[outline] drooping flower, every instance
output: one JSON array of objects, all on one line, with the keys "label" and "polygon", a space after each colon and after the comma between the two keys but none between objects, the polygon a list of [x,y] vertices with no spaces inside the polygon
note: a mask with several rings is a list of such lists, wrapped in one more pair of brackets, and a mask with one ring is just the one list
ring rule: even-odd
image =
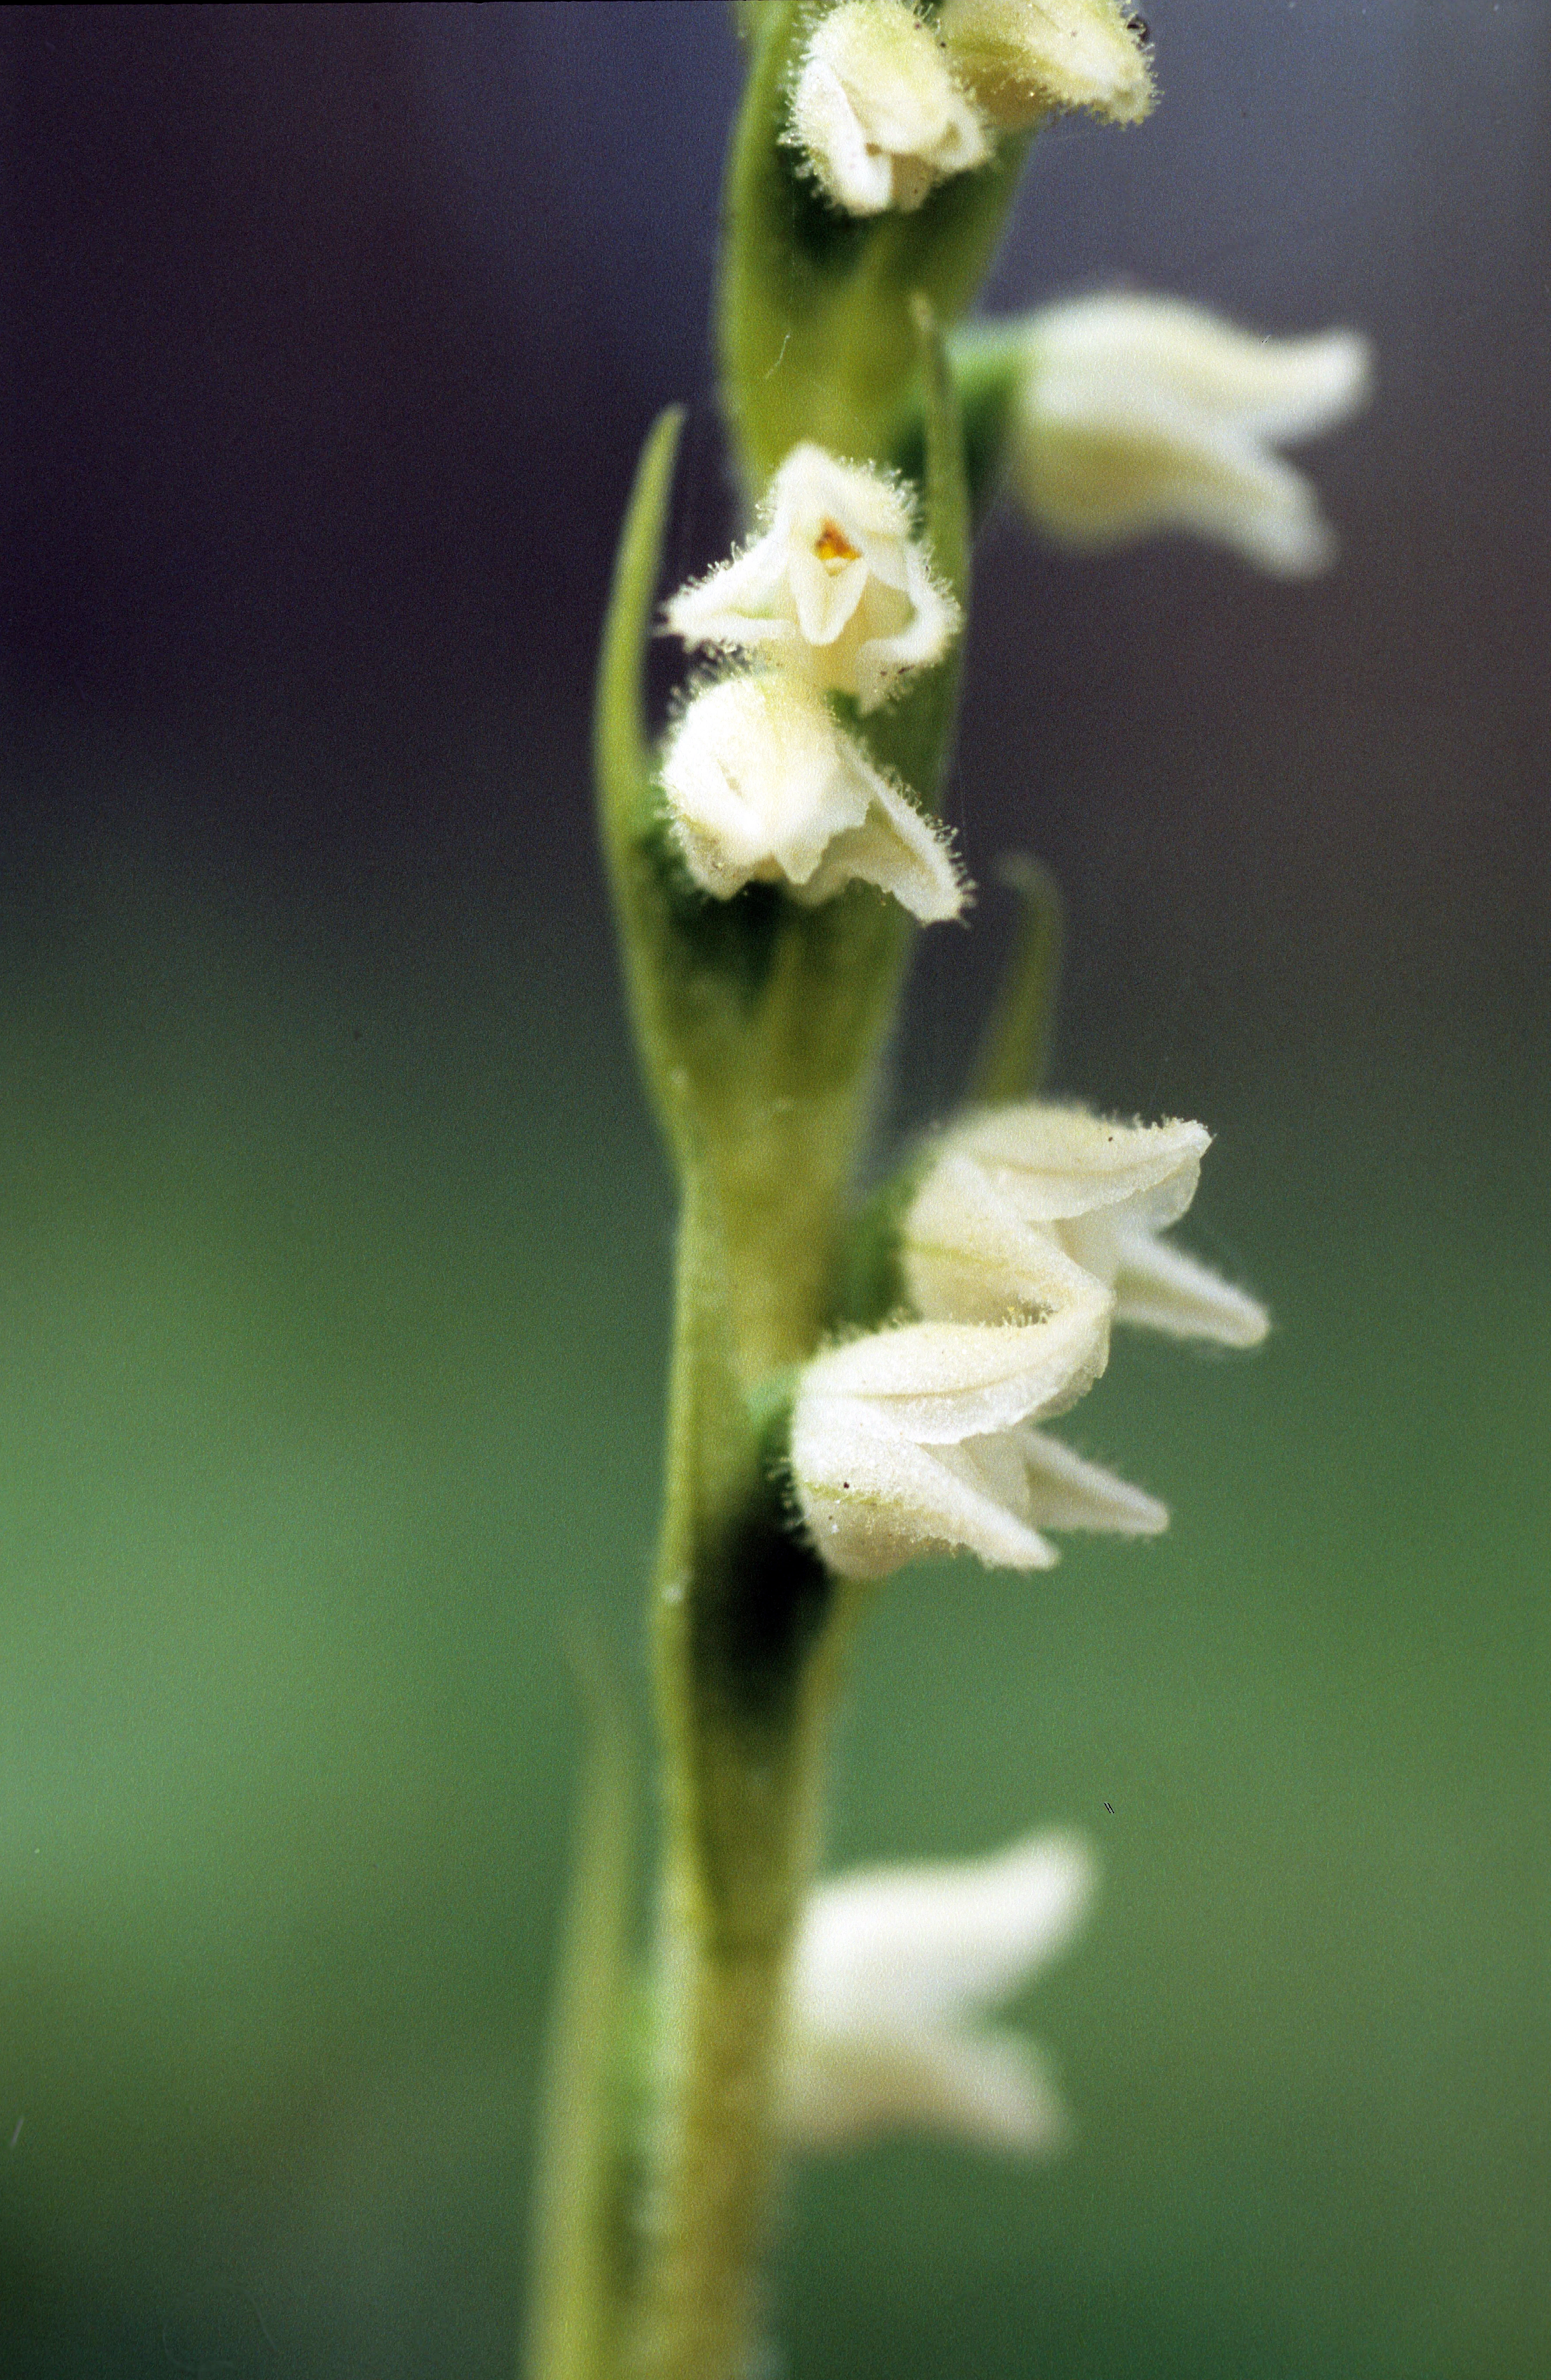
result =
[{"label": "drooping flower", "polygon": [[848,212],[863,217],[920,207],[935,182],[983,164],[990,151],[977,110],[954,78],[940,42],[904,0],[845,0],[821,19],[804,55],[793,91],[788,139],[806,158],[828,197]]},{"label": "drooping flower", "polygon": [[1114,0],[945,0],[937,22],[950,58],[983,114],[999,130],[1026,129],[1057,110],[1090,110],[1113,124],[1140,122],[1153,104],[1154,88],[1140,22]]},{"label": "drooping flower", "polygon": [[981,2022],[1064,1949],[1085,1918],[1095,1882],[1093,1858],[1081,1838],[1045,1833],[981,1860],[889,1866],[846,1875],[818,1888],[804,1912],[793,1961],[784,2110],[787,2135],[799,2149],[841,2148],[890,2131],[929,2131],[1023,2154],[1048,2154],[1061,2145],[1069,2129],[1064,2107],[1033,2046],[1013,2029]]},{"label": "drooping flower", "polygon": [[1161,1237],[1184,1214],[1193,1196],[1210,1134],[1199,1123],[1126,1124],[1070,1105],[1033,1102],[985,1110],[948,1132],[906,1217],[902,1252],[906,1283],[916,1310],[931,1318],[1001,1319],[1010,1312],[1048,1309],[1069,1293],[1069,1265],[1113,1291],[1115,1319],[1238,1347],[1254,1346],[1265,1336],[1269,1320],[1262,1305]]},{"label": "drooping flower", "polygon": [[1078,548],[1105,549],[1166,529],[1179,529],[1227,545],[1261,569],[1284,577],[1307,576],[1329,566],[1337,545],[1310,483],[1273,448],[1318,434],[1345,420],[1366,402],[1371,380],[1369,347],[1361,335],[1341,330],[1301,339],[1264,339],[1179,300],[1115,292],[1059,305],[1029,319],[1011,443],[1011,472],[1015,489],[1036,525],[1057,540]]},{"label": "drooping flower", "polygon": [[925,1322],[879,1331],[818,1355],[800,1375],[792,1417],[789,1463],[800,1510],[812,1541],[830,1568],[853,1580],[880,1577],[921,1553],[966,1548],[992,1566],[1028,1570],[1051,1567],[1058,1557],[1041,1528],[1153,1534],[1167,1524],[1165,1507],[1031,1426],[1075,1402],[1105,1366],[1110,1314],[1109,1296],[1093,1283],[1042,1320],[995,1327]]},{"label": "drooping flower", "polygon": [[756,652],[819,690],[852,694],[864,713],[883,703],[907,675],[941,659],[960,625],[959,604],[934,579],[922,547],[912,535],[910,504],[900,487],[866,467],[843,463],[816,444],[803,443],[791,450],[775,476],[768,496],[768,526],[754,544],[670,600],[665,613],[668,626],[689,645]]},{"label": "drooping flower", "polygon": [[694,881],[717,899],[727,899],[751,880],[782,881],[796,900],[809,906],[828,900],[858,877],[890,893],[923,923],[958,916],[967,893],[945,837],[868,759],[855,741],[839,728],[821,697],[779,674],[737,676],[705,687],[689,703],[665,749],[659,771],[673,831]]}]

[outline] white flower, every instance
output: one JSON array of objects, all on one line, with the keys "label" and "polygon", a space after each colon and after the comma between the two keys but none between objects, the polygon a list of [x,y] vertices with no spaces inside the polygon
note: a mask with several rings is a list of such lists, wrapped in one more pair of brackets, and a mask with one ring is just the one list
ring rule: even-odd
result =
[{"label": "white flower", "polygon": [[958,84],[934,34],[902,0],[846,0],[823,18],[809,44],[794,88],[788,138],[803,152],[830,199],[854,215],[919,208],[936,181],[981,165],[990,152],[976,109]]},{"label": "white flower", "polygon": [[957,916],[967,894],[945,840],[839,728],[821,698],[779,675],[733,677],[705,688],[690,702],[665,748],[660,775],[675,835],[695,882],[716,898],[727,899],[751,880],[782,881],[798,902],[811,905],[829,900],[855,877],[880,886],[924,923]]},{"label": "white flower", "polygon": [[919,1313],[960,1320],[998,1319],[1014,1310],[1048,1310],[1070,1293],[1069,1268],[1080,1269],[1114,1292],[1116,1319],[1239,1347],[1255,1346],[1265,1335],[1269,1319],[1259,1303],[1159,1237],[1187,1210],[1211,1135],[1199,1123],[1125,1124],[1072,1106],[1034,1102],[985,1110],[949,1132],[907,1216],[903,1235],[905,1282]]},{"label": "white flower", "polygon": [[1064,2108],[1033,2047],[1012,2029],[978,2022],[1062,1951],[1086,1917],[1094,1884],[1093,1860],[1080,1838],[1046,1833],[979,1861],[890,1866],[849,1874],[818,1888],[804,1912],[794,1955],[784,2109],[788,2136],[800,2149],[838,2148],[892,2130],[927,2130],[1022,2153],[1048,2153],[1060,2146],[1069,2129]]},{"label": "white flower", "polygon": [[959,605],[932,577],[921,545],[912,539],[910,505],[900,488],[869,468],[841,462],[816,444],[803,443],[791,450],[775,476],[767,501],[769,526],[757,541],[697,584],[681,590],[666,606],[666,625],[688,644],[756,651],[818,689],[853,695],[865,713],[885,701],[904,675],[941,659],[959,625]]},{"label": "white flower", "polygon": [[926,1322],[880,1331],[818,1355],[801,1374],[792,1416],[790,1463],[800,1510],[814,1544],[831,1569],[853,1579],[880,1577],[919,1553],[964,1548],[990,1565],[1026,1570],[1047,1568],[1058,1558],[1040,1527],[1152,1534],[1167,1524],[1163,1506],[1030,1427],[1033,1420],[1065,1409],[1089,1387],[1106,1361],[1110,1301],[1092,1281],[1085,1292],[1040,1321],[990,1327]]},{"label": "white flower", "polygon": [[1114,123],[1135,123],[1148,113],[1154,99],[1152,78],[1140,30],[1117,0],[945,0],[937,21],[951,59],[985,115],[1000,129],[1028,128],[1055,110],[1089,109]]},{"label": "white flower", "polygon": [[1103,549],[1171,528],[1225,543],[1266,572],[1291,577],[1318,572],[1333,560],[1336,541],[1309,483],[1272,446],[1319,434],[1347,419],[1365,403],[1370,384],[1370,348],[1359,334],[1338,331],[1296,340],[1264,339],[1179,300],[1115,292],[1061,305],[1030,319],[1011,446],[1013,483],[1034,521],[1056,539],[1080,548]]}]

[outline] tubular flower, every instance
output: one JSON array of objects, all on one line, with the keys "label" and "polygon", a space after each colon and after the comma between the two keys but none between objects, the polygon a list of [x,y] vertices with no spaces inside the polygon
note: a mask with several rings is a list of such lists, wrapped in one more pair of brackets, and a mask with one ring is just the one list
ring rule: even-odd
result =
[{"label": "tubular flower", "polygon": [[878,886],[925,923],[958,916],[967,893],[945,838],[871,762],[854,740],[840,731],[821,697],[780,675],[732,677],[702,690],[688,705],[665,751],[659,771],[673,831],[694,881],[717,899],[727,899],[752,880],[783,882],[795,899],[810,906],[828,900],[857,877]]},{"label": "tubular flower", "polygon": [[1115,1319],[1238,1347],[1258,1345],[1269,1327],[1261,1304],[1160,1237],[1191,1203],[1210,1134],[1199,1123],[1125,1124],[1076,1107],[1036,1102],[984,1111],[948,1134],[907,1216],[903,1236],[904,1272],[910,1298],[922,1315],[966,1320],[1051,1307],[1069,1293],[1072,1267],[1113,1291]]},{"label": "tubular flower", "polygon": [[987,119],[1000,130],[1027,129],[1055,111],[1086,109],[1115,124],[1137,123],[1150,111],[1154,93],[1141,28],[1115,0],[945,0],[937,21],[950,58]]},{"label": "tubular flower", "polygon": [[1076,1402],[1103,1368],[1106,1355],[1110,1299],[1095,1286],[1042,1321],[992,1328],[928,1321],[877,1332],[819,1355],[802,1371],[793,1410],[789,1463],[803,1519],[826,1564],[846,1578],[878,1578],[921,1552],[967,1548],[989,1565],[1026,1570],[1048,1568],[1058,1559],[1041,1527],[1152,1534],[1167,1524],[1163,1506],[1039,1432],[1031,1424]]},{"label": "tubular flower", "polygon": [[1173,528],[1226,544],[1263,570],[1286,577],[1311,575],[1329,566],[1337,547],[1310,483],[1272,448],[1330,430],[1362,407],[1370,391],[1370,350],[1362,336],[1343,330],[1295,340],[1265,340],[1179,300],[1115,292],[1057,306],[1030,319],[1011,442],[1012,482],[1034,522],[1061,543],[1100,550]]},{"label": "tubular flower", "polygon": [[1048,2154],[1061,2145],[1070,2127],[1033,2046],[1010,2028],[979,2022],[1062,1951],[1084,1921],[1094,1887],[1093,1861],[1081,1840],[1046,1833],[977,1861],[889,1866],[849,1874],[817,1888],[807,1905],[798,1937],[792,1970],[784,2117],[788,2139],[800,2149],[836,2149],[890,2131],[926,2130],[1024,2154]]},{"label": "tubular flower", "polygon": [[821,20],[809,45],[794,87],[788,138],[807,159],[826,194],[847,212],[862,216],[919,208],[936,181],[980,166],[990,153],[984,129],[932,31],[902,0],[846,0]]},{"label": "tubular flower", "polygon": [[756,543],[669,601],[665,613],[669,628],[689,645],[755,651],[817,689],[852,695],[865,714],[884,702],[905,676],[941,659],[960,625],[959,604],[933,578],[922,547],[912,537],[909,503],[900,489],[872,469],[841,462],[816,444],[803,443],[791,450],[775,476],[768,500],[768,527]]}]

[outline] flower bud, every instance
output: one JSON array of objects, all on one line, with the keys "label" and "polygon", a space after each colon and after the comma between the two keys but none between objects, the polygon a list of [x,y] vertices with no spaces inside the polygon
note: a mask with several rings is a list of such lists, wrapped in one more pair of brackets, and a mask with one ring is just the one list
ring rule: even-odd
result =
[{"label": "flower bud", "polygon": [[1140,24],[1113,0],[945,0],[937,21],[950,58],[986,118],[1000,130],[1027,128],[1055,111],[1086,109],[1116,124],[1140,122],[1153,104],[1154,90]]},{"label": "flower bud", "polygon": [[935,182],[983,164],[990,151],[975,108],[957,83],[938,39],[902,0],[845,0],[821,19],[802,60],[793,93],[788,139],[804,155],[827,195],[849,213],[864,216],[919,208]]},{"label": "flower bud", "polygon": [[751,880],[783,882],[795,900],[811,906],[828,900],[857,878],[891,894],[923,923],[958,916],[967,893],[945,838],[837,726],[822,698],[777,674],[732,677],[703,689],[689,703],[665,749],[659,774],[676,839],[694,881],[716,899],[728,899]]}]

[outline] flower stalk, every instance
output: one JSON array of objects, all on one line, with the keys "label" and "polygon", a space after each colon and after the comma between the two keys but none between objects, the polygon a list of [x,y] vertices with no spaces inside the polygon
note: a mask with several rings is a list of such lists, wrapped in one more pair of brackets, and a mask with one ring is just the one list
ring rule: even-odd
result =
[{"label": "flower stalk", "polygon": [[[1058,2139],[1060,2104],[1018,2035],[980,2021],[1069,1933],[1087,1897],[1090,1863],[1069,1837],[1038,1839],[973,1866],[893,1870],[816,1888],[828,1735],[852,1624],[882,1577],[922,1552],[959,1549],[1029,1572],[1057,1559],[1044,1530],[1150,1536],[1167,1523],[1162,1504],[1039,1428],[1102,1374],[1117,1321],[1249,1347],[1267,1328],[1258,1304],[1163,1238],[1190,1203],[1208,1135],[1195,1123],[1127,1124],[1033,1099],[1048,1047],[1060,917],[1055,891],[1032,862],[1020,865],[1025,927],[965,1116],[903,1159],[863,1204],[856,1192],[880,1065],[915,927],[958,917],[969,889],[939,820],[955,715],[972,523],[1008,477],[1062,536],[1079,488],[1087,542],[1168,521],[1211,529],[1270,567],[1288,567],[1288,542],[1251,515],[1273,489],[1296,530],[1313,517],[1299,480],[1257,443],[1313,427],[1311,391],[1201,324],[1104,313],[955,334],[990,260],[1031,130],[1064,107],[1132,122],[1152,103],[1142,36],[1114,0],[744,0],[751,71],[729,158],[716,314],[723,409],[751,535],[731,559],[661,603],[660,569],[681,417],[666,413],[648,438],[625,521],[599,663],[595,735],[600,826],[638,1054],[680,1187],[664,1504],[648,1611],[661,1817],[653,1938],[640,2023],[626,2023],[618,1831],[597,1836],[568,1969],[575,2022],[558,2029],[531,2380],[740,2380],[753,2350],[760,2264],[786,2149],[911,2122],[1032,2152]],[[697,656],[666,722],[647,719],[644,656],[660,625]],[[639,2052],[628,2090],[606,2053],[610,2023]],[[1349,358],[1322,419],[1356,398]]]}]

